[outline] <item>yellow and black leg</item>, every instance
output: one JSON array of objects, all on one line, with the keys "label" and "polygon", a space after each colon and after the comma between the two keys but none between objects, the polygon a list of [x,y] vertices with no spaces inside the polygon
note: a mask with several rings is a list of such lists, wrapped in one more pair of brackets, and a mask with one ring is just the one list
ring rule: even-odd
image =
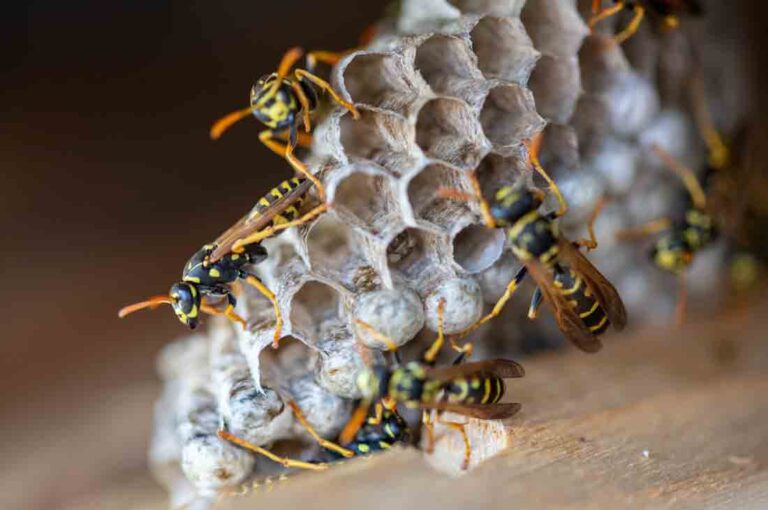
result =
[{"label": "yellow and black leg", "polygon": [[541,164],[539,159],[539,155],[541,144],[543,137],[543,133],[539,133],[531,142],[527,144],[529,155],[529,159],[535,171],[541,175],[548,185],[549,189],[555,196],[559,205],[558,211],[554,213],[554,217],[558,218],[563,216],[567,213],[568,205],[558,186],[545,170]]},{"label": "yellow and black leg", "polygon": [[300,81],[308,81],[315,85],[330,95],[333,101],[349,111],[355,120],[361,116],[355,106],[341,98],[329,83],[308,71],[301,69],[296,69],[294,72],[296,79]]},{"label": "yellow and black leg", "polygon": [[283,319],[279,304],[275,295],[272,291],[263,284],[260,279],[253,275],[244,272],[240,277],[257,290],[272,303],[276,321],[273,339],[273,347],[278,348],[280,339],[282,335],[282,331]]},{"label": "yellow and black leg", "polygon": [[348,458],[354,456],[354,452],[339,445],[332,441],[322,438],[307,420],[300,408],[294,400],[290,400],[288,403],[292,410],[297,420],[321,447],[330,450]]},{"label": "yellow and black leg", "polygon": [[529,308],[528,315],[529,320],[536,320],[543,300],[543,295],[541,290],[538,286],[534,291]]},{"label": "yellow and black leg", "polygon": [[306,66],[308,71],[314,73],[317,63],[320,62],[332,66],[336,65],[348,52],[335,52],[318,50],[309,52],[306,57]]},{"label": "yellow and black leg", "polygon": [[527,268],[523,265],[508,285],[504,293],[494,306],[491,312],[490,312],[468,328],[456,335],[459,337],[464,336],[472,332],[478,328],[483,324],[498,316],[501,312],[506,303],[511,297],[517,289],[527,273]]},{"label": "yellow and black leg", "polygon": [[220,439],[224,440],[263,456],[273,461],[282,465],[287,468],[297,468],[311,470],[322,470],[327,469],[328,465],[323,463],[312,463],[290,458],[279,456],[266,449],[256,445],[242,438],[236,436],[225,430],[220,430],[217,434]]}]

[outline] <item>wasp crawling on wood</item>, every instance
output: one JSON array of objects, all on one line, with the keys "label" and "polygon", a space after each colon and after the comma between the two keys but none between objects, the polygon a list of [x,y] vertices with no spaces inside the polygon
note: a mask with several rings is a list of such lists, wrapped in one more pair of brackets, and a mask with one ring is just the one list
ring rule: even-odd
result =
[{"label": "wasp crawling on wood", "polygon": [[614,37],[617,44],[623,43],[636,33],[646,13],[650,14],[661,19],[663,28],[672,29],[679,27],[679,16],[684,15],[700,15],[704,12],[698,0],[645,0],[633,1],[613,0],[613,5],[602,9],[602,0],[593,0],[592,5],[593,15],[588,24],[593,30],[597,23],[607,18],[611,17],[624,10],[632,12],[633,16],[627,27]]},{"label": "wasp crawling on wood", "polygon": [[489,228],[505,228],[513,252],[523,265],[508,285],[504,294],[489,313],[457,336],[466,335],[499,314],[526,275],[530,274],[538,286],[532,298],[529,317],[535,318],[543,298],[552,308],[557,324],[568,339],[585,352],[596,352],[603,346],[598,336],[605,332],[611,323],[616,330],[622,330],[626,323],[626,313],[622,300],[614,287],[578,249],[582,246],[592,250],[597,247],[593,225],[602,205],[600,200],[589,222],[590,239],[573,242],[561,237],[555,220],[567,213],[568,206],[559,189],[540,164],[537,153],[541,139],[540,135],[528,148],[530,161],[535,170],[546,180],[560,205],[559,210],[543,215],[539,210],[545,197],[542,191],[525,187],[504,186],[496,192],[490,206],[483,197],[475,175],[470,176],[477,196],[471,196],[452,190],[443,190],[443,195],[464,200],[479,200],[484,220]]},{"label": "wasp crawling on wood", "polygon": [[[471,454],[470,446],[464,423],[442,421],[442,412],[447,411],[481,419],[501,419],[510,417],[520,410],[520,403],[500,403],[505,393],[504,379],[521,377],[525,374],[522,366],[511,360],[498,359],[478,362],[462,363],[468,351],[462,352],[451,367],[435,367],[435,362],[445,340],[443,332],[443,317],[445,302],[441,301],[438,307],[438,336],[419,362],[413,361],[403,365],[397,362],[394,366],[378,363],[363,371],[358,378],[358,384],[363,396],[360,404],[339,437],[341,444],[361,446],[359,431],[370,414],[374,417],[367,419],[367,425],[377,425],[388,416],[392,418],[399,404],[411,409],[423,409],[422,419],[431,445],[434,441],[430,411],[438,411],[437,421],[461,433],[465,446],[463,469],[468,467]],[[357,326],[366,330],[394,350],[396,344],[367,324],[356,320]],[[363,450],[369,447],[366,443]]]},{"label": "wasp crawling on wood", "polygon": [[[311,123],[310,114],[316,109],[318,102],[318,91],[326,91],[334,101],[351,112],[355,119],[360,116],[354,105],[342,99],[326,81],[313,74],[314,66],[318,61],[335,65],[342,55],[336,53],[315,51],[308,53],[306,59],[307,69],[291,69],[305,52],[300,48],[291,48],[283,57],[276,72],[261,78],[252,86],[250,94],[250,106],[224,116],[212,126],[210,133],[211,139],[218,139],[230,126],[251,114],[268,128],[260,133],[259,138],[267,147],[288,161],[296,171],[302,174],[316,186],[320,200],[325,201],[325,190],[321,183],[293,153],[294,149],[297,145],[307,147],[311,142]],[[301,121],[306,133],[299,133],[298,126]]]},{"label": "wasp crawling on wood", "polygon": [[[246,266],[257,264],[267,258],[267,251],[259,242],[264,239],[275,235],[287,228],[306,223],[325,210],[325,204],[316,207],[299,218],[299,210],[312,184],[309,180],[294,178],[283,182],[260,199],[251,211],[212,243],[206,245],[193,255],[184,268],[181,281],[173,285],[168,295],[161,295],[123,308],[118,312],[121,318],[131,313],[147,308],[153,308],[161,304],[170,304],[181,322],[194,329],[198,324],[201,312],[217,315],[222,314],[246,327],[246,322],[234,312],[236,301],[231,289],[231,283],[241,280],[254,287],[272,303],[276,317],[273,346],[277,347],[281,334],[283,320],[275,295],[254,275],[247,271]],[[227,303],[225,309],[221,310],[203,302],[203,297],[225,297]]]}]

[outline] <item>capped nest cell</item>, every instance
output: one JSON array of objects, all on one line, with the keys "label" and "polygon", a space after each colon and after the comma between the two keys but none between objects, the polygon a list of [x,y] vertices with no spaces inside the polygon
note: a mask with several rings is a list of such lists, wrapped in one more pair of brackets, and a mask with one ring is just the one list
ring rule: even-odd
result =
[{"label": "capped nest cell", "polygon": [[[158,405],[157,430],[150,456],[156,473],[171,492],[175,506],[239,487],[245,481],[271,473],[267,463],[215,436],[220,423],[262,447],[293,444],[293,456],[315,459],[320,451],[297,424],[286,403],[294,398],[320,432],[333,440],[360,394],[355,382],[359,370],[387,346],[355,321],[364,321],[402,347],[423,332],[431,338],[436,330],[438,304],[445,301],[445,332],[454,334],[473,324],[502,293],[520,265],[507,247],[503,231],[489,229],[482,223],[477,201],[452,199],[443,188],[473,194],[470,175],[475,173],[486,198],[503,185],[547,185],[529,168],[526,142],[547,128],[540,158],[561,187],[572,208],[562,224],[572,238],[584,236],[587,215],[600,195],[612,200],[598,223],[599,249],[589,255],[625,296],[631,317],[666,322],[671,314],[675,280],[657,271],[635,245],[620,245],[606,234],[673,211],[678,183],[649,154],[652,143],[660,143],[693,165],[702,148],[685,105],[664,103],[657,87],[666,66],[649,65],[648,59],[662,59],[663,48],[644,58],[642,67],[633,67],[622,49],[603,33],[590,34],[582,15],[592,3],[560,0],[402,0],[399,17],[369,45],[344,57],[330,74],[335,89],[361,111],[359,120],[338,107],[315,127],[314,145],[306,160],[326,185],[331,209],[314,222],[264,242],[271,257],[253,269],[276,294],[285,320],[283,346],[275,353],[270,348],[275,320],[269,303],[249,287],[242,290],[236,311],[249,322],[246,332],[218,321],[209,331],[170,345],[160,358],[165,390]],[[535,328],[517,308],[526,308],[530,293],[523,290],[510,304],[516,310],[499,318],[505,341],[478,349],[515,355],[523,332]],[[503,423],[472,430],[473,437],[495,437],[486,454],[493,455],[505,445]],[[697,279],[697,294],[710,294],[717,284],[715,270]],[[555,331],[542,310],[541,336]],[[473,334],[479,345],[490,328],[484,327]],[[684,96],[683,91],[665,90],[664,97]],[[655,38],[653,31],[643,31],[637,38]],[[715,254],[707,267],[716,267],[719,260]],[[557,207],[550,195],[544,207]]]}]

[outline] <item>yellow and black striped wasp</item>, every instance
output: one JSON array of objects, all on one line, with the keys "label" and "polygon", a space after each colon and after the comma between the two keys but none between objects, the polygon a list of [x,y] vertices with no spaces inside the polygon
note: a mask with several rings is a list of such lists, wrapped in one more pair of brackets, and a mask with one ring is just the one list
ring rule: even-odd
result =
[{"label": "yellow and black striped wasp", "polygon": [[[191,257],[184,268],[181,281],[173,285],[168,295],[155,296],[141,302],[122,308],[119,312],[120,318],[146,308],[154,308],[162,304],[170,304],[181,322],[194,329],[198,324],[201,312],[217,315],[222,314],[246,327],[245,321],[234,312],[236,301],[231,289],[231,284],[241,280],[254,287],[272,303],[276,317],[273,346],[277,347],[282,331],[282,315],[275,296],[257,277],[249,272],[246,267],[260,262],[267,258],[267,251],[259,242],[287,228],[303,224],[325,211],[325,203],[321,204],[299,217],[299,212],[312,183],[306,179],[292,178],[281,183],[260,199],[250,212],[217,238],[213,243],[207,244]],[[223,297],[228,303],[223,311],[204,302],[202,298]]]},{"label": "yellow and black striped wasp", "polygon": [[475,175],[470,176],[476,196],[471,196],[452,190],[441,190],[444,196],[467,200],[479,200],[484,221],[489,228],[504,227],[513,253],[523,265],[508,285],[503,295],[488,314],[457,336],[464,336],[498,315],[528,273],[538,285],[531,302],[529,317],[534,319],[543,299],[551,306],[557,323],[563,334],[579,348],[586,352],[596,352],[603,346],[598,337],[612,324],[615,329],[622,330],[626,323],[626,313],[622,300],[614,287],[578,249],[582,246],[592,250],[597,246],[593,225],[602,204],[601,200],[589,220],[590,239],[572,242],[561,236],[555,221],[567,212],[568,206],[558,187],[542,167],[538,159],[539,136],[528,146],[530,163],[549,185],[560,205],[559,210],[544,214],[539,211],[545,196],[541,190],[520,186],[505,186],[497,190],[490,206],[483,197]]},{"label": "yellow and black striped wasp", "polygon": [[662,27],[666,29],[676,29],[679,25],[679,16],[684,15],[700,16],[704,12],[699,0],[639,0],[633,1],[613,0],[613,5],[603,8],[601,0],[593,0],[592,5],[593,15],[589,22],[589,27],[593,29],[601,21],[617,14],[623,10],[632,12],[633,16],[628,25],[613,38],[617,44],[623,43],[635,34],[647,13],[661,20]]},{"label": "yellow and black striped wasp", "polygon": [[[352,444],[363,424],[374,425],[381,423],[384,418],[395,413],[398,405],[411,409],[423,409],[422,422],[428,435],[430,445],[434,444],[433,425],[430,411],[437,411],[437,421],[461,433],[465,447],[463,469],[468,468],[471,455],[470,442],[463,423],[442,420],[442,412],[446,411],[480,419],[502,419],[510,417],[521,409],[520,403],[501,403],[506,391],[504,379],[524,377],[523,367],[514,361],[502,359],[463,363],[465,357],[470,351],[454,345],[461,353],[451,366],[435,367],[436,359],[445,341],[443,330],[443,317],[445,302],[441,301],[438,307],[438,336],[419,361],[412,361],[403,365],[398,362],[393,366],[376,362],[359,374],[357,383],[362,395],[360,404],[339,437],[340,444]],[[393,352],[396,347],[392,341],[362,321],[355,321],[357,325],[390,347]]]},{"label": "yellow and black striped wasp", "polygon": [[[215,122],[210,131],[210,137],[216,140],[230,127],[251,114],[268,128],[259,134],[260,141],[271,150],[287,160],[296,171],[302,174],[315,185],[320,199],[325,202],[325,191],[322,184],[293,153],[296,146],[308,147],[311,143],[311,113],[317,108],[319,91],[326,91],[335,102],[350,111],[354,118],[360,117],[357,109],[338,95],[329,83],[314,74],[314,67],[318,61],[334,65],[340,60],[341,54],[317,51],[306,53],[306,69],[293,69],[296,63],[305,54],[301,48],[295,47],[287,51],[281,61],[276,72],[262,77],[252,86],[250,94],[250,106],[230,113]],[[305,133],[299,133],[299,122],[303,123]]]}]

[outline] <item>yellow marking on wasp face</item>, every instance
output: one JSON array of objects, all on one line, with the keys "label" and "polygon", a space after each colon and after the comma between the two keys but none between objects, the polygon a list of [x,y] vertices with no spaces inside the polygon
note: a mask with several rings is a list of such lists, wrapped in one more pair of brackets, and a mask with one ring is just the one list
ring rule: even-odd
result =
[{"label": "yellow marking on wasp face", "polygon": [[221,274],[219,270],[215,268],[211,268],[209,271],[209,276],[213,278],[218,278],[222,275]]},{"label": "yellow marking on wasp face", "polygon": [[490,396],[491,390],[491,382],[490,378],[486,378],[484,382],[484,393],[481,402],[483,403],[487,403]]},{"label": "yellow marking on wasp face", "polygon": [[579,313],[579,317],[583,319],[588,317],[594,313],[598,308],[599,306],[599,302],[595,301],[591,308],[587,311],[580,314]]},{"label": "yellow marking on wasp face", "polygon": [[[191,276],[186,276],[184,279],[185,282],[200,283],[201,281],[199,277]],[[194,290],[193,293],[194,295]]]},{"label": "yellow marking on wasp face", "polygon": [[379,441],[379,447],[382,449],[388,449],[392,446],[390,444],[383,441]]},{"label": "yellow marking on wasp face", "polygon": [[370,448],[369,445],[362,443],[361,443],[357,445],[358,449],[361,453],[368,453],[370,452]]},{"label": "yellow marking on wasp face", "polygon": [[589,328],[592,332],[596,331],[603,327],[606,323],[608,319],[607,315],[604,315],[601,321],[596,325]]}]

